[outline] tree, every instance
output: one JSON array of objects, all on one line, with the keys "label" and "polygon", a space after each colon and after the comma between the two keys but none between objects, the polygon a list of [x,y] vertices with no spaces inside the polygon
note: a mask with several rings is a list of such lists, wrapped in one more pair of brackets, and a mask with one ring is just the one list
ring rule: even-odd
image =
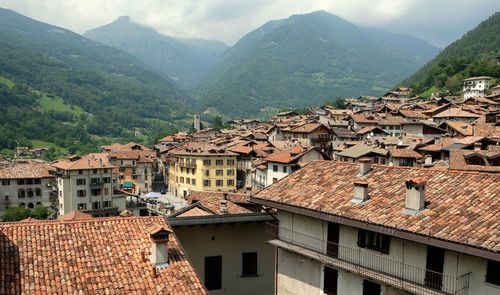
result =
[{"label": "tree", "polygon": [[214,118],[213,127],[213,128],[218,129],[223,129],[224,125],[223,127],[222,117],[221,116],[217,116]]},{"label": "tree", "polygon": [[36,218],[34,219],[46,220],[49,215],[49,211],[47,207],[42,206],[38,206],[32,211],[31,212],[31,217]]},{"label": "tree", "polygon": [[2,218],[3,221],[11,221],[9,222],[15,221],[19,221],[27,218],[30,217],[31,213],[29,209],[23,208],[8,208],[3,215]]}]

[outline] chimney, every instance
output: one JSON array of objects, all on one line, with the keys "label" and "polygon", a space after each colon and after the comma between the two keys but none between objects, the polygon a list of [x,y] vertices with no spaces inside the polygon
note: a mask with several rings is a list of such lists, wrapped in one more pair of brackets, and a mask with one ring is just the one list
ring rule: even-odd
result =
[{"label": "chimney", "polygon": [[475,142],[474,145],[474,150],[480,150],[482,149],[482,145],[481,142]]},{"label": "chimney", "polygon": [[354,195],[352,201],[354,203],[358,203],[358,204],[368,200],[368,183],[363,181],[355,181],[354,184]]},{"label": "chimney", "polygon": [[223,199],[221,201],[220,206],[220,210],[222,213],[223,214],[227,214],[228,212],[227,204],[228,200],[228,195],[227,193],[223,193]]},{"label": "chimney", "polygon": [[425,157],[425,165],[432,165],[433,161],[432,156],[431,154],[426,154]]},{"label": "chimney", "polygon": [[371,169],[371,164],[372,160],[368,158],[362,158],[358,160],[359,166],[359,175],[362,176],[366,175]]},{"label": "chimney", "polygon": [[405,182],[406,186],[406,191],[405,208],[408,213],[412,214],[416,213],[421,210],[425,208],[425,190],[426,180],[422,178],[415,178]]},{"label": "chimney", "polygon": [[160,226],[157,226],[150,231],[150,237],[152,244],[150,260],[154,267],[159,268],[163,268],[168,266],[168,245],[169,237],[172,232],[171,230],[165,228]]}]

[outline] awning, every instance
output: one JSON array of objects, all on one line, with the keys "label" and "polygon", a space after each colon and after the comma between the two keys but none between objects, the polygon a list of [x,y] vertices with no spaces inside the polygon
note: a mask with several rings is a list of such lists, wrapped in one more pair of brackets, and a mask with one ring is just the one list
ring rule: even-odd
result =
[{"label": "awning", "polygon": [[125,188],[132,188],[134,184],[132,181],[125,181],[122,183],[122,187]]}]

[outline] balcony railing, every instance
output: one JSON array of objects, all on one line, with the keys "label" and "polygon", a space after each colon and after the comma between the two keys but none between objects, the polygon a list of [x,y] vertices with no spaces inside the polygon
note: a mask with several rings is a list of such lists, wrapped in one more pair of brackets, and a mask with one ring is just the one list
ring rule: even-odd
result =
[{"label": "balcony railing", "polygon": [[104,183],[101,181],[93,181],[95,182],[90,182],[89,185],[91,189],[94,188],[100,188],[102,187]]},{"label": "balcony railing", "polygon": [[[392,259],[383,255],[367,251],[359,247],[351,247],[334,243],[291,230],[270,224],[267,231],[271,238],[291,244],[314,252],[321,255],[317,257],[325,256],[329,258],[333,258],[334,264],[349,271],[356,269],[359,273],[363,273],[360,268],[366,269],[365,273],[379,274],[378,278],[388,277],[387,283],[393,283],[394,287],[402,286],[406,286],[407,291],[411,291],[417,294],[447,294],[468,295],[470,272],[459,276],[446,274],[407,264]],[[404,284],[408,282],[411,284]]]}]

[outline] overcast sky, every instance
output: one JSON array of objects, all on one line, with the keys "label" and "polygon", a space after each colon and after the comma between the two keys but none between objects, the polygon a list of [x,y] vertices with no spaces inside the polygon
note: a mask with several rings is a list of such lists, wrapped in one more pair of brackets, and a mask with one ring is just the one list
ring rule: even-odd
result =
[{"label": "overcast sky", "polygon": [[234,44],[240,37],[270,20],[285,18],[293,14],[306,13],[317,10],[326,10],[358,25],[381,28],[395,32],[405,33],[420,37],[435,45],[443,47],[460,37],[496,11],[500,11],[500,0],[494,0],[324,0],[152,0],[0,0],[0,7],[8,8],[38,20],[63,27],[81,34],[92,28],[114,21],[118,16],[129,15],[134,21],[151,26],[164,34],[181,37],[191,37],[222,40],[230,45]]}]

